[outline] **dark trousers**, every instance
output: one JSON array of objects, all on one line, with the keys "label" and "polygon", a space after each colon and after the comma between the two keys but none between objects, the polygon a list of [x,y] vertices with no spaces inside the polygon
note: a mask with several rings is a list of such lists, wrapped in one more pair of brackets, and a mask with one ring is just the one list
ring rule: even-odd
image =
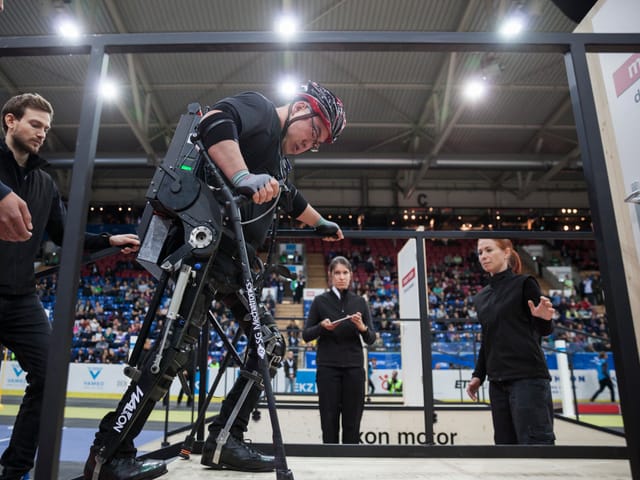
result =
[{"label": "dark trousers", "polygon": [[21,296],[0,296],[0,342],[14,353],[21,368],[26,374],[27,387],[15,421],[10,443],[0,458],[0,462],[5,468],[5,474],[17,475],[27,473],[33,466],[39,436],[41,412],[46,374],[46,369],[51,331],[51,326],[41,303],[36,294]]},{"label": "dark trousers", "polygon": [[599,389],[595,392],[591,398],[592,403],[596,398],[605,388],[609,388],[611,397],[611,402],[615,402],[615,397],[613,385],[610,377],[606,377],[599,380]]},{"label": "dark trousers", "polygon": [[[196,301],[188,328],[188,334],[182,333],[182,342],[178,348],[168,347],[163,353],[158,373],[152,373],[151,368],[161,347],[161,341],[157,340],[150,351],[143,353],[137,363],[140,373],[139,377],[130,383],[128,388],[120,400],[115,410],[106,414],[101,421],[95,437],[90,455],[94,455],[100,449],[105,447],[107,452],[112,448],[114,453],[105,453],[109,460],[114,457],[135,457],[137,453],[134,441],[142,430],[156,403],[165,397],[177,373],[191,367],[190,356],[191,348],[196,342],[205,319],[206,308],[211,302],[210,298],[203,296]],[[169,328],[166,323],[163,328]],[[164,332],[160,332],[160,339]]]},{"label": "dark trousers", "polygon": [[365,372],[363,367],[341,368],[318,366],[316,379],[319,397],[319,404],[323,443],[339,443],[339,436],[340,422],[342,425],[342,444],[359,444],[360,425],[364,406],[365,382]]},{"label": "dark trousers", "polygon": [[[223,429],[231,415],[233,410],[240,399],[245,386],[248,380],[241,374],[236,380],[232,388],[228,393],[222,403],[219,414],[215,416],[208,428],[211,435],[215,437]],[[239,303],[229,305],[235,318],[239,320],[240,326],[249,339],[247,363],[243,368],[251,372],[262,373],[252,331],[253,326],[247,315],[248,311]],[[254,384],[249,391],[236,417],[233,421],[230,431],[235,437],[242,440],[248,427],[250,416],[258,403],[263,389]],[[260,321],[262,325],[271,325],[276,322],[260,305]],[[264,355],[266,360],[269,355]]]},{"label": "dark trousers", "polygon": [[494,430],[494,440],[496,444],[554,444],[555,438],[553,431],[553,408],[550,384],[549,379],[520,379],[515,381],[497,382],[491,381],[489,389]]}]

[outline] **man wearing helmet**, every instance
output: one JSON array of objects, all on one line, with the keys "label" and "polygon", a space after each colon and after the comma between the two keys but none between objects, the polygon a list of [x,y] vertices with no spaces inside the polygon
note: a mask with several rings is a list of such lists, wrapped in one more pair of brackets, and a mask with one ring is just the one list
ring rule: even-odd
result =
[{"label": "man wearing helmet", "polygon": [[[342,102],[328,90],[313,82],[308,82],[288,105],[276,107],[267,99],[257,92],[247,92],[221,100],[203,118],[199,126],[199,132],[211,157],[237,191],[251,197],[254,203],[243,207],[243,219],[258,219],[279,197],[280,183],[284,183],[288,192],[287,210],[290,215],[303,223],[314,227],[327,241],[343,239],[343,234],[338,225],[325,219],[306,201],[302,195],[286,178],[287,168],[281,167],[286,155],[297,155],[310,150],[318,150],[320,143],[331,143],[336,140],[346,123]],[[263,455],[242,440],[250,415],[259,399],[261,390],[254,386],[244,402],[230,430],[231,435],[222,450],[219,461],[215,462],[216,439],[226,423],[241,395],[247,379],[239,377],[221,405],[220,412],[209,427],[209,435],[203,448],[201,464],[215,468],[225,468],[244,471],[274,471],[274,458]],[[264,242],[272,217],[266,215],[258,221],[244,227],[246,242],[256,248]],[[247,333],[251,325],[243,320],[248,313],[245,306],[237,302],[228,305]],[[249,357],[247,370],[257,370],[257,358]],[[273,318],[267,313],[261,317],[262,324],[275,324]]]},{"label": "man wearing helmet", "polygon": [[[309,150],[317,151],[321,143],[334,143],[346,124],[342,101],[328,90],[314,82],[308,82],[290,103],[279,107],[258,92],[246,92],[219,100],[203,117],[198,126],[199,135],[211,158],[234,190],[252,199],[241,207],[245,240],[250,257],[265,240],[273,218],[272,210],[276,202],[298,221],[313,227],[327,241],[342,240],[343,233],[337,224],[323,218],[287,179],[289,164],[285,156],[301,154]],[[255,383],[245,392],[248,377],[240,375],[222,403],[220,411],[209,427],[209,435],[203,447],[201,463],[212,468],[259,472],[274,471],[274,457],[263,455],[243,440],[251,414],[260,398],[261,390]],[[112,412],[102,420],[84,470],[84,479],[102,480],[151,479],[167,472],[163,461],[137,459],[133,441],[142,428],[143,422],[127,434],[113,457],[98,466],[96,453],[111,441],[114,418]],[[251,332],[251,320],[246,306],[233,294],[242,287],[233,280],[239,276],[235,242],[223,235],[211,271],[210,285],[218,300],[223,300],[245,332]],[[286,347],[270,314],[260,306],[260,323],[272,332],[271,340],[284,355]],[[250,372],[259,371],[257,353],[250,347],[245,369]],[[226,441],[218,446],[216,441],[221,431],[230,433]],[[266,335],[264,340],[267,350],[269,346]]]},{"label": "man wearing helmet", "polygon": [[[211,157],[237,191],[251,197],[254,202],[249,211],[243,212],[243,218],[256,218],[266,207],[258,208],[277,198],[280,191],[279,182],[287,182],[283,164],[287,155],[299,155],[309,150],[317,151],[321,143],[334,143],[346,124],[345,113],[341,100],[328,90],[314,82],[309,82],[294,98],[291,103],[278,107],[258,92],[246,92],[221,100],[203,117],[199,127],[200,134]],[[339,240],[343,238],[342,232],[337,225],[324,219],[291,184],[287,184],[292,207],[288,213],[301,222],[327,233],[325,240]],[[256,247],[262,244],[271,220],[267,218],[262,224],[245,231],[246,240]]]}]

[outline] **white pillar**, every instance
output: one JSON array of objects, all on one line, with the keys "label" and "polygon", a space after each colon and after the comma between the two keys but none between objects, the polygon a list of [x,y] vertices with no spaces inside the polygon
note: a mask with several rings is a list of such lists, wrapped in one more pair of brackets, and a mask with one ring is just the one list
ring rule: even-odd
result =
[{"label": "white pillar", "polygon": [[562,412],[565,417],[575,417],[575,412],[572,389],[571,378],[571,373],[569,369],[568,356],[566,352],[566,340],[556,340],[555,344],[558,371],[560,382],[562,405]]}]

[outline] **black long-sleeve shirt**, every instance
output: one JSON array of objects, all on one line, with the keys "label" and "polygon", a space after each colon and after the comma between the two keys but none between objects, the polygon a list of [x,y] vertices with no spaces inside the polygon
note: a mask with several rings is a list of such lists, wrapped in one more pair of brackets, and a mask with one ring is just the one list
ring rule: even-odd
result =
[{"label": "black long-sleeve shirt", "polygon": [[[238,134],[238,144],[249,171],[255,174],[267,174],[286,183],[286,192],[280,198],[280,206],[293,217],[297,218],[306,208],[308,203],[304,196],[287,178],[287,162],[281,151],[282,129],[275,105],[260,93],[254,92],[244,92],[218,101],[212,108],[226,112],[233,118]],[[272,219],[272,215],[265,215],[262,220],[248,223],[244,226],[245,239],[257,248],[264,243]],[[271,202],[259,205],[250,202],[242,206],[243,219],[254,219],[259,217],[272,206]]]},{"label": "black long-sleeve shirt", "polygon": [[[0,241],[0,295],[23,295],[35,292],[35,280],[34,263],[46,232],[54,243],[60,245],[63,238],[66,210],[54,181],[42,168],[48,163],[38,155],[30,154],[25,168],[20,167],[3,139],[0,139],[0,195],[4,196],[12,191],[26,202],[32,217],[33,230],[31,239],[23,242],[14,242]],[[108,236],[87,234],[85,236],[85,249],[96,250],[109,247]]]},{"label": "black long-sleeve shirt", "polygon": [[[318,366],[345,367],[363,367],[364,361],[361,338],[367,344],[373,344],[376,338],[371,319],[369,308],[365,299],[349,291],[340,292],[340,299],[333,289],[315,297],[311,306],[302,334],[304,340],[308,342],[318,338],[316,364]],[[360,311],[364,324],[369,328],[364,332],[360,333],[354,324],[350,320],[342,321],[332,332],[325,329],[319,324],[326,318],[335,320]]]},{"label": "black long-sleeve shirt", "polygon": [[488,284],[475,296],[474,301],[482,327],[482,340],[479,355],[473,375],[483,381],[487,375],[490,381],[501,381],[525,378],[550,378],[549,372],[541,346],[541,337],[553,332],[553,322],[532,316],[527,301],[532,300],[536,306],[540,301],[541,292],[538,284],[532,276],[516,275],[509,269],[492,276]]}]

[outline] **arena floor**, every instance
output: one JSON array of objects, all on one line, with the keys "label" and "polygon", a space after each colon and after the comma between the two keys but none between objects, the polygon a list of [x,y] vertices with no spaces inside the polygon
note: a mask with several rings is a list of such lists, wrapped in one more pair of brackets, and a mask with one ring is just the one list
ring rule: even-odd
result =
[{"label": "arena floor", "polygon": [[[632,478],[627,460],[547,459],[410,458],[395,458],[303,457],[289,456],[287,462],[294,479],[301,480],[362,480],[389,479],[399,480],[428,479],[464,480],[561,479],[602,479],[607,480]],[[58,480],[67,480],[81,478],[82,470],[99,419],[112,407],[113,401],[87,400],[70,400],[65,411],[65,425],[63,433]],[[266,479],[277,478],[275,473],[247,473],[207,469],[199,463],[200,456],[194,453],[189,460],[174,458],[168,460],[168,473],[164,478],[199,480],[203,479]],[[139,452],[144,453],[159,450],[164,439],[164,410],[157,407],[137,441]],[[7,446],[19,398],[3,397],[0,409],[0,452]],[[188,420],[192,413],[185,406],[172,409],[170,429],[176,428]],[[184,440],[185,432],[168,438],[169,443],[174,444]],[[607,420],[600,417],[598,423],[612,424],[617,422],[615,418]]]}]

